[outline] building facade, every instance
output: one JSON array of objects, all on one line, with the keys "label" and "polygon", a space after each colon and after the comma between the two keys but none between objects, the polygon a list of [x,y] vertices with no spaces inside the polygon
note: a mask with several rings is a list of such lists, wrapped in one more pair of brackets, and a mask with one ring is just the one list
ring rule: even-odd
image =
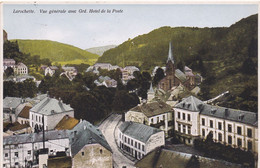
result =
[{"label": "building facade", "polygon": [[25,64],[21,63],[19,63],[15,66],[14,70],[15,74],[20,75],[27,75],[28,73],[28,68]]},{"label": "building facade", "polygon": [[32,108],[31,107],[29,116],[30,124],[34,131],[36,126],[38,128],[36,129],[42,130],[43,128],[43,123],[45,128],[45,130],[51,130],[55,128],[55,127],[62,118],[67,115],[71,117],[74,117],[74,110],[68,105],[64,103],[63,103],[61,99],[58,100],[53,98],[47,97],[46,97],[37,104]]},{"label": "building facade", "polygon": [[[28,134],[16,135],[5,137],[3,139],[3,168],[20,167],[25,167],[36,163],[37,157],[37,152],[41,149],[43,148],[43,137],[42,133],[31,133],[33,134]],[[49,155],[53,154],[53,152],[64,151],[68,150],[69,148],[69,140],[68,135],[66,131],[60,131],[54,130],[56,131],[49,131],[45,133],[45,148],[49,148]]]},{"label": "building facade", "polygon": [[167,137],[171,136],[173,129],[173,116],[172,118],[173,111],[170,105],[167,104],[163,102],[159,102],[155,101],[156,102],[152,102],[144,104],[139,105],[131,109],[127,112],[125,114],[125,121],[130,121],[139,123],[154,127],[155,127],[165,132],[165,137]]},{"label": "building facade", "polygon": [[194,139],[199,137],[205,139],[210,132],[213,136],[213,140],[220,143],[231,146],[235,148],[239,148],[257,153],[258,153],[258,121],[257,114],[252,112],[245,111],[216,106],[209,105],[194,97],[192,96],[186,98],[174,107],[175,123],[175,130],[177,134],[181,140],[188,144],[192,144]]},{"label": "building facade", "polygon": [[118,146],[127,153],[132,156],[139,160],[145,156],[148,153],[153,150],[157,147],[164,146],[165,144],[165,140],[164,131],[158,130],[160,129],[154,128],[143,124],[132,122],[128,122],[128,121],[123,123],[119,126],[118,137]]}]

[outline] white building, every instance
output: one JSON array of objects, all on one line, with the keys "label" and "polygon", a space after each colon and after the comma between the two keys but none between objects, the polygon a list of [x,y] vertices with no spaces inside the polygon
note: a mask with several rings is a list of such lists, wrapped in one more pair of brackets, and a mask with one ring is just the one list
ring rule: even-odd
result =
[{"label": "white building", "polygon": [[56,71],[57,69],[58,71],[58,67],[54,66],[50,66],[46,68],[45,69],[44,73],[46,77],[49,73],[50,76],[54,76],[53,75]]},{"label": "white building", "polygon": [[15,67],[14,70],[15,74],[22,75],[27,75],[28,73],[28,69],[26,65],[22,63],[18,63]]},{"label": "white building", "polygon": [[[3,168],[18,167],[25,167],[26,165],[30,165],[36,162],[37,158],[36,158],[38,150],[43,148],[43,136],[42,132],[39,133],[34,133],[28,134],[16,135],[5,137],[3,139]],[[54,130],[52,131],[46,131],[45,134],[45,148],[49,148],[49,154],[51,154],[60,151],[65,151],[69,149],[69,140],[67,131],[61,130]]]},{"label": "white building", "polygon": [[109,70],[110,72],[112,65],[109,63],[96,63],[95,65],[94,63],[94,67],[97,71],[99,68]]},{"label": "white building", "polygon": [[21,111],[25,105],[25,100],[21,98],[13,97],[5,97],[3,100],[3,121],[5,122],[9,122],[14,123],[16,120],[16,118]]},{"label": "white building", "polygon": [[151,127],[143,124],[132,122],[124,122],[119,126],[118,137],[118,146],[123,150],[137,159],[140,159],[144,157],[144,155],[145,155],[153,150],[157,147],[163,146],[165,145],[165,141],[164,132],[156,128]]},{"label": "white building", "polygon": [[3,59],[3,63],[4,71],[9,67],[13,68],[14,70],[15,66],[15,60],[13,59]]},{"label": "white building", "polygon": [[155,101],[157,102],[152,102],[144,104],[139,105],[131,109],[127,112],[125,114],[125,121],[129,121],[141,123],[150,126],[155,127],[165,132],[165,137],[169,137],[171,134],[173,130],[173,116],[172,118],[173,111],[170,105],[167,104],[163,102],[159,102]]},{"label": "white building", "polygon": [[211,132],[213,135],[213,140],[233,147],[251,151],[258,153],[258,121],[257,114],[252,112],[245,111],[216,106],[209,105],[192,96],[190,96],[179,103],[174,107],[175,123],[175,130],[180,137],[184,142],[188,144],[192,144],[194,142],[192,140],[199,137],[204,138]]},{"label": "white building", "polygon": [[46,97],[37,104],[32,108],[31,107],[29,117],[30,121],[30,125],[33,129],[34,131],[35,127],[38,127],[40,129],[44,128],[43,127],[43,120],[44,122],[45,128],[43,129],[47,130],[51,130],[54,129],[58,122],[66,115],[71,116],[69,117],[74,117],[74,110],[68,105],[64,103],[63,103],[61,99],[58,100],[53,98],[47,97]]}]

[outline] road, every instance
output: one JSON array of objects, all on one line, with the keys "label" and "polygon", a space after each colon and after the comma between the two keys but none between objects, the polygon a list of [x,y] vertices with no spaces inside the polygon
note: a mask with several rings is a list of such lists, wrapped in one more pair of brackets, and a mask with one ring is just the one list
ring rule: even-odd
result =
[{"label": "road", "polygon": [[122,116],[117,114],[112,114],[112,115],[102,122],[102,123],[99,127],[99,128],[105,137],[113,152],[114,167],[117,168],[121,168],[125,166],[127,168],[134,168],[134,162],[130,160],[121,153],[118,148],[115,140],[114,133],[117,126],[120,121]]}]

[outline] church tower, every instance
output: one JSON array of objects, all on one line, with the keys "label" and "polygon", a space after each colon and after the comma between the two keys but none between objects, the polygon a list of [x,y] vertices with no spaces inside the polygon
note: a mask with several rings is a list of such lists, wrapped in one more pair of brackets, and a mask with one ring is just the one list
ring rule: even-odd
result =
[{"label": "church tower", "polygon": [[175,68],[173,55],[172,50],[172,45],[170,41],[169,46],[168,58],[166,64],[166,76],[170,76],[174,75],[175,71]]}]

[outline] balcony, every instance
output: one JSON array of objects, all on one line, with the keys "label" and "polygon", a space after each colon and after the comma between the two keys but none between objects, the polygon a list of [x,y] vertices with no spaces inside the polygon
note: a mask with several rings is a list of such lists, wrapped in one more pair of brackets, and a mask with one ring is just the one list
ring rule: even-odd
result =
[{"label": "balcony", "polygon": [[188,125],[192,125],[192,121],[189,121],[176,118],[176,122],[182,124]]}]

